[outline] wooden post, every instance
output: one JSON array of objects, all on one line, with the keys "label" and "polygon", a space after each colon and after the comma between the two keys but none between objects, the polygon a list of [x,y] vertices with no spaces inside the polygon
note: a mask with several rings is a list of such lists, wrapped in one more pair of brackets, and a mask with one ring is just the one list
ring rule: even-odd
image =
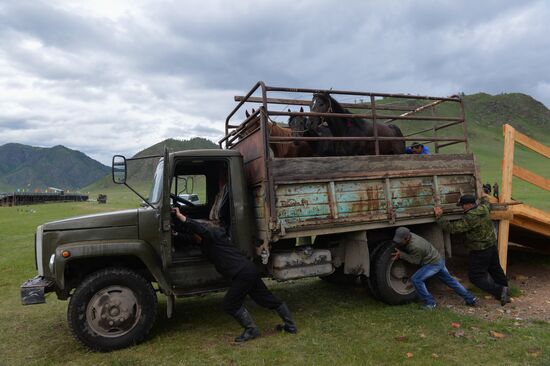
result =
[{"label": "wooden post", "polygon": [[[501,190],[499,198],[499,203],[506,203],[511,202],[514,159],[515,129],[506,123],[503,127],[504,141],[504,151],[502,163],[502,175]],[[506,274],[507,269],[507,259],[509,230],[509,220],[506,219],[499,222],[498,241],[498,247],[500,263]]]}]

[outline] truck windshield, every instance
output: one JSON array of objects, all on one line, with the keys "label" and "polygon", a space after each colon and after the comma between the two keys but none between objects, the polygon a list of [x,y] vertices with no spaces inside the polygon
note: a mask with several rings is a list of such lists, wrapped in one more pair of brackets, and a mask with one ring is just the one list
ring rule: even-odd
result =
[{"label": "truck windshield", "polygon": [[164,159],[160,159],[156,168],[153,180],[153,184],[149,196],[149,202],[152,204],[158,203],[161,197],[162,188],[163,180],[163,175]]}]

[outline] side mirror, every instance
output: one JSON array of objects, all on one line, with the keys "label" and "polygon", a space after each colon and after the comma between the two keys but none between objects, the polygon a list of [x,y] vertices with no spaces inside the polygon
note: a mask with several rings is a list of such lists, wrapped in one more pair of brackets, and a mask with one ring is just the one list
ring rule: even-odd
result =
[{"label": "side mirror", "polygon": [[115,184],[125,184],[127,176],[127,168],[126,157],[119,155],[114,155],[112,162],[112,179]]}]

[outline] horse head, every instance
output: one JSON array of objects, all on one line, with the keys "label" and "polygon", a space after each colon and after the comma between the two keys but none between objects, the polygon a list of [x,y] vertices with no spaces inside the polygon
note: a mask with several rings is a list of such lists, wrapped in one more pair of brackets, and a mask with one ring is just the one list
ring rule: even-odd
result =
[{"label": "horse head", "polygon": [[332,99],[328,93],[314,93],[313,96],[312,101],[310,105],[310,110],[313,112],[324,113],[328,113],[332,112]]},{"label": "horse head", "polygon": [[[309,128],[310,123],[310,119],[306,116],[297,115],[289,116],[288,124],[292,132],[292,137],[301,137],[306,135]],[[294,141],[295,146],[296,145],[300,144],[300,141]],[[301,107],[299,112],[303,113],[304,111],[303,107]],[[292,112],[289,108],[287,112]]]}]

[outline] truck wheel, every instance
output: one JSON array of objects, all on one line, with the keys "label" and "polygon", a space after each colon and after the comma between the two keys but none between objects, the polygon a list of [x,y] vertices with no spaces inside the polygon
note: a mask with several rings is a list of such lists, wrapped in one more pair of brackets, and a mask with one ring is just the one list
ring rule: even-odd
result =
[{"label": "truck wheel", "polygon": [[369,277],[363,276],[362,279],[363,283],[367,288],[372,297],[378,300],[383,300],[377,286],[376,279],[375,262],[380,250],[387,242],[378,242],[369,250],[370,254],[370,264],[371,262]]},{"label": "truck wheel", "polygon": [[377,252],[374,259],[374,276],[372,284],[375,288],[380,300],[392,305],[404,304],[413,300],[416,298],[416,292],[410,278],[416,269],[413,266],[402,260],[395,261],[391,258],[391,254],[397,245],[391,241],[387,241]]},{"label": "truck wheel", "polygon": [[151,284],[140,275],[130,270],[122,268],[107,268],[89,275],[77,288],[71,298],[68,309],[68,320],[72,333],[82,344],[91,349],[105,352],[130,346],[143,341],[153,325],[157,314],[157,297]]}]

